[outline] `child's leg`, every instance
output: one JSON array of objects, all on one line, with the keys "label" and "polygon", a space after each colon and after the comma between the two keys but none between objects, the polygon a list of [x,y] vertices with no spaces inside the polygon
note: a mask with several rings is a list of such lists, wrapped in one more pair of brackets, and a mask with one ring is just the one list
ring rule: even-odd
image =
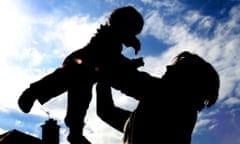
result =
[{"label": "child's leg", "polygon": [[92,87],[93,83],[86,80],[81,79],[81,81],[79,81],[71,86],[68,90],[68,97],[67,114],[65,120],[66,125],[69,127],[69,132],[68,141],[72,144],[85,144],[89,143],[82,134],[83,134],[84,120],[90,102],[92,97]]},{"label": "child's leg", "polygon": [[37,100],[42,104],[43,104],[52,98],[59,95],[67,90],[67,75],[68,75],[65,69],[63,68],[58,68],[52,73],[42,78],[42,79],[31,84],[30,87],[25,90],[20,97],[18,101],[19,106],[23,112],[28,113],[31,109],[35,101],[36,100]]}]

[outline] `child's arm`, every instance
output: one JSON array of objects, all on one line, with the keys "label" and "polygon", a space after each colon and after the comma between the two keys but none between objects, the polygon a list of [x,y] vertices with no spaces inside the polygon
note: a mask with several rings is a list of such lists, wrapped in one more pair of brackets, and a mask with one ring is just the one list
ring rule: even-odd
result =
[{"label": "child's arm", "polygon": [[128,38],[124,40],[123,44],[128,48],[132,47],[135,51],[135,55],[137,55],[141,48],[141,44],[139,40],[134,36],[135,37],[130,37],[132,38],[128,37]]},{"label": "child's arm", "polygon": [[123,132],[124,127],[125,123],[129,116],[130,116],[131,112],[129,111],[124,110],[115,106],[112,98],[111,87],[105,83],[98,82],[96,89],[97,97],[97,115],[104,121],[113,127],[122,132]]}]

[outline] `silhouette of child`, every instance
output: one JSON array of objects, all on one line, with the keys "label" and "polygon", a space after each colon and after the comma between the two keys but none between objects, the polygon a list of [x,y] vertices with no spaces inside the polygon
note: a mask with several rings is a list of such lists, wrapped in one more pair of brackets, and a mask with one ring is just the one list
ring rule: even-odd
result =
[{"label": "silhouette of child", "polygon": [[134,97],[140,101],[136,109],[132,112],[116,107],[113,102],[110,85],[104,81],[97,84],[97,113],[100,118],[115,128],[124,133],[123,144],[157,143],[182,144],[191,144],[191,135],[196,122],[198,113],[205,107],[210,107],[217,102],[220,82],[219,77],[212,65],[197,55],[186,51],[179,54],[172,65],[167,66],[167,70],[162,78],[154,77],[144,72],[138,72],[129,79],[129,83],[124,84],[130,88],[123,93]]},{"label": "silhouette of child", "polygon": [[[75,51],[65,58],[62,67],[57,68],[54,72],[33,83],[23,92],[18,101],[18,105],[23,112],[29,113],[35,101],[38,100],[40,104],[44,104],[52,98],[57,96],[67,91],[68,97],[67,113],[65,118],[65,122],[69,129],[68,141],[72,144],[89,143],[82,134],[82,130],[84,125],[84,118],[92,97],[92,87],[99,79],[103,79],[111,81],[112,79],[117,78],[114,73],[118,73],[118,70],[122,69],[123,75],[136,70],[138,67],[143,65],[142,58],[135,59],[131,60],[125,57],[121,54],[122,50],[122,43],[127,47],[134,47],[136,55],[140,48],[140,43],[136,36],[141,32],[144,22],[142,17],[136,9],[130,6],[126,6],[114,10],[111,14],[108,21],[105,25],[101,25],[96,34],[84,48]],[[116,79],[113,83],[117,83]]]}]

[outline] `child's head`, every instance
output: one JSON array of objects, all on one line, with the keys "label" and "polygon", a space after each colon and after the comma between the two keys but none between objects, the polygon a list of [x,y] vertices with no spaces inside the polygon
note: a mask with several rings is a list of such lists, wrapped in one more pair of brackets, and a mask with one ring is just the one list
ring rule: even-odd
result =
[{"label": "child's head", "polygon": [[200,110],[206,106],[209,107],[213,105],[216,101],[218,97],[220,82],[218,74],[211,64],[207,62],[203,59],[197,55],[189,52],[181,52],[176,58],[173,64],[167,67],[167,71],[163,77],[163,79],[170,81],[170,82],[173,87],[174,92],[174,88],[179,90],[179,95],[185,94],[183,95],[188,97],[187,101],[192,102],[197,109]]},{"label": "child's head", "polygon": [[137,52],[140,48],[140,43],[136,37],[141,31],[143,27],[144,23],[143,17],[141,15],[136,9],[131,6],[125,6],[127,7],[122,7],[114,10],[111,14],[109,18],[109,24],[110,26],[122,40],[123,42],[127,47],[132,46],[134,47]]},{"label": "child's head", "polygon": [[111,14],[109,18],[109,22],[110,26],[114,28],[120,32],[130,34],[135,36],[136,35],[140,33],[143,27],[144,23],[144,21],[141,15],[136,9],[131,6],[125,6],[127,7],[122,7],[114,10]]}]

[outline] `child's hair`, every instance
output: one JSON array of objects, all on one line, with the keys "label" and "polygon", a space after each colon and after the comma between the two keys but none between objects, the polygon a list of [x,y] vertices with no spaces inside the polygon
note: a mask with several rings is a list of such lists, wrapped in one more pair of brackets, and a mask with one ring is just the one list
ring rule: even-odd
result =
[{"label": "child's hair", "polygon": [[218,100],[220,81],[219,76],[217,72],[211,64],[207,62],[199,56],[195,54],[185,51],[184,51],[177,56],[174,63],[181,70],[181,74],[182,74],[184,78],[183,78],[187,83],[188,81],[190,86],[189,88],[190,92],[192,88],[192,90],[198,90],[194,92],[196,93],[196,95],[201,97],[196,98],[200,104],[199,110],[205,106],[209,107],[216,103],[217,98]]},{"label": "child's hair", "polygon": [[121,28],[119,27],[128,28],[134,31],[135,33],[135,35],[140,33],[143,27],[144,23],[144,21],[141,15],[136,9],[131,6],[125,6],[127,7],[122,7],[114,10],[111,14],[109,19],[109,23],[111,26]]}]

